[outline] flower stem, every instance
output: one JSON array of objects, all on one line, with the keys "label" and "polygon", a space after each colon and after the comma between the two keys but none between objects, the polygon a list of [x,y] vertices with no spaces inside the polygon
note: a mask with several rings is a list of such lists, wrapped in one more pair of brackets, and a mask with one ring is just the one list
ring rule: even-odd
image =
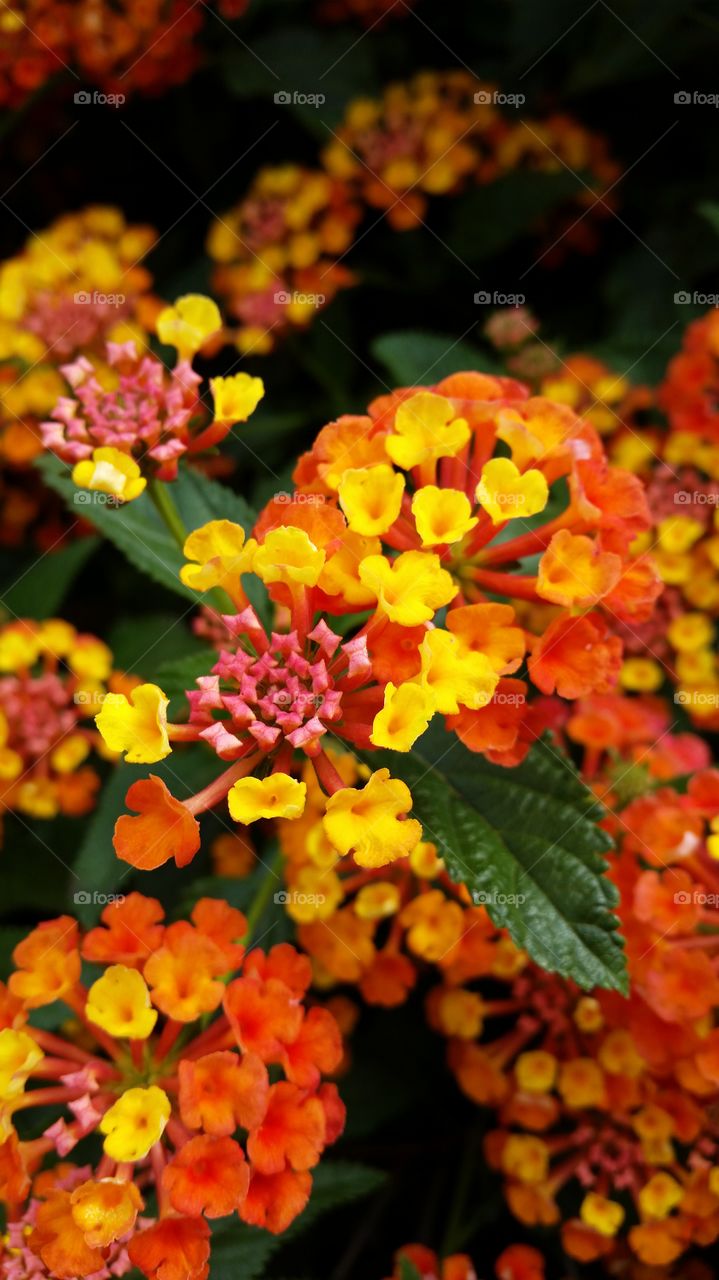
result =
[{"label": "flower stem", "polygon": [[188,535],[175,502],[167,485],[152,476],[148,481],[148,492],[155,507],[169,531],[182,551]]},{"label": "flower stem", "polygon": [[269,903],[272,894],[278,884],[282,887],[282,879],[278,873],[282,858],[281,851],[277,849],[267,863],[262,864],[265,870],[256,893],[246,913],[248,928],[245,942],[248,944],[258,922]]}]

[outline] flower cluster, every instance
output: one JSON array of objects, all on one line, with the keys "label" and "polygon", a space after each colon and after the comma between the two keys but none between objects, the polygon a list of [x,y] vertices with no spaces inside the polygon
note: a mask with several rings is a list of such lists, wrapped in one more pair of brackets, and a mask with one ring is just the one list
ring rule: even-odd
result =
[{"label": "flower cluster", "polygon": [[73,466],[72,478],[78,486],[107,493],[120,502],[132,500],[145,490],[148,476],[165,482],[176,479],[179,458],[201,452],[222,441],[237,421],[245,421],[254,410],[265,391],[261,380],[242,373],[210,379],[215,411],[210,420],[198,393],[201,377],[192,369],[191,358],[220,327],[220,315],[213,301],[200,295],[186,295],[160,313],[156,322],[159,339],[177,349],[177,363],[169,372],[157,357],[139,351],[135,342],[107,343],[107,367],[111,377],[109,388],[90,360],[84,355],[61,369],[73,393],[57,400],[50,419],[40,425],[45,447]]},{"label": "flower cluster", "polygon": [[[230,320],[240,322],[235,338],[241,351],[270,352],[277,337],[292,327],[307,326],[313,315],[354,278],[341,261],[354,244],[356,228],[365,214],[380,208],[395,231],[413,228],[425,218],[429,197],[454,194],[473,184],[489,184],[515,168],[552,172],[560,164],[591,174],[600,191],[612,185],[619,171],[608,157],[604,141],[568,117],[554,116],[540,122],[511,123],[496,103],[502,96],[466,71],[418,73],[411,81],[389,85],[380,99],[358,99],[349,105],[343,122],[321,156],[321,169],[311,170],[292,165],[261,169],[241,203],[213,223],[207,249],[218,265],[213,278],[215,291],[224,299]],[[562,239],[583,243],[589,220],[585,215]],[[595,193],[585,192],[600,214],[608,207]]]},{"label": "flower cluster", "polygon": [[[71,5],[60,5],[51,0],[15,0],[5,6],[0,32],[0,102],[5,107],[16,107],[53,77],[72,66],[91,83],[100,85],[106,93],[159,92],[185,81],[201,60],[197,36],[203,24],[203,15],[190,0],[95,0],[77,0]],[[223,16],[238,17],[247,5],[233,0],[220,0],[218,7]]]},{"label": "flower cluster", "polygon": [[100,358],[107,339],[143,341],[155,307],[148,293],[153,280],[142,262],[157,237],[151,227],[128,224],[119,209],[97,205],[62,217],[29,239],[20,253],[0,264],[0,459],[21,468],[43,448],[37,422],[51,410],[64,386],[57,365],[79,353]]},{"label": "flower cluster", "polygon": [[260,170],[243,201],[212,224],[206,246],[214,262],[213,289],[227,301],[228,318],[238,326],[233,335],[240,351],[261,355],[271,350],[276,337],[292,328],[307,326],[318,308],[331,301],[340,289],[352,283],[351,273],[336,260],[350,247],[362,210],[351,198],[344,184],[321,170],[312,170],[289,164]]},{"label": "flower cluster", "polygon": [[[311,1193],[313,1167],[344,1127],[344,1109],[334,1085],[321,1081],[339,1065],[342,1039],[331,1013],[303,1003],[310,980],[310,963],[288,944],[246,952],[247,920],[221,899],[200,899],[188,920],[166,925],[159,901],[133,893],[106,906],[100,925],[81,936],[75,921],[67,915],[41,924],[15,947],[13,973],[0,991],[0,1195],[8,1214],[7,1260],[10,1276],[46,1275],[56,1280],[119,1275],[134,1265],[150,1280],[204,1280],[208,1273],[211,1220],[237,1213],[243,1221],[279,1234],[302,1211]],[[54,1033],[32,1025],[33,1011],[60,1000],[76,1019],[73,1033]],[[74,1166],[66,1159],[82,1141],[84,1153],[96,1149],[91,1165]],[[80,979],[83,960],[98,973],[88,989]],[[62,1163],[38,1173],[43,1161],[54,1153]],[[31,1123],[36,1106],[45,1127],[39,1135]],[[48,1124],[47,1108],[60,1114]]]},{"label": "flower cluster", "polygon": [[59,813],[82,816],[93,807],[100,779],[89,758],[104,746],[91,721],[108,688],[131,688],[132,680],[112,672],[112,656],[106,645],[93,635],[80,633],[64,620],[53,619],[40,623],[22,619],[0,627],[0,813],[12,810],[33,818],[53,818]]}]

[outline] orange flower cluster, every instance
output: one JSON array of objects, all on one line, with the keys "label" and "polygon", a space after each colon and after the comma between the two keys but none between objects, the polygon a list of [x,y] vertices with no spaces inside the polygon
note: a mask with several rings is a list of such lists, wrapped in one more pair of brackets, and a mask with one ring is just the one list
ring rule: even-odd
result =
[{"label": "orange flower cluster", "polygon": [[634,473],[645,485],[653,526],[636,539],[632,551],[638,555],[649,551],[665,589],[649,619],[617,620],[615,631],[624,644],[625,659],[619,680],[627,691],[658,691],[666,681],[676,689],[675,698],[699,728],[714,729],[719,725],[719,670],[715,645],[716,620],[719,615],[719,518],[719,470],[712,380],[717,362],[711,348],[717,341],[719,311],[714,311],[688,327],[683,351],[670,362],[666,377],[657,390],[643,386],[633,387],[602,362],[584,355],[572,355],[560,363],[545,345],[533,339],[537,323],[525,312],[497,313],[487,325],[487,335],[503,354],[509,368],[528,377],[543,394],[571,407],[600,432],[611,462]]},{"label": "orange flower cluster", "polygon": [[100,780],[95,768],[87,761],[93,752],[104,751],[103,741],[88,718],[94,715],[107,689],[131,688],[132,681],[112,671],[112,656],[106,645],[93,635],[80,633],[64,620],[53,619],[40,623],[22,619],[0,627],[0,813],[12,810],[33,818],[49,819],[61,813],[80,817],[92,809]]},{"label": "orange flower cluster", "polygon": [[[429,1024],[448,1039],[448,1063],[465,1095],[496,1114],[498,1124],[486,1140],[487,1159],[504,1178],[508,1207],[526,1226],[560,1226],[564,1251],[581,1262],[621,1255],[625,1245],[640,1265],[669,1266],[692,1245],[711,1245],[719,1236],[719,1135],[715,1109],[719,1098],[719,956],[719,874],[719,779],[704,741],[690,734],[673,734],[669,712],[659,699],[596,694],[555,717],[556,729],[584,751],[584,774],[595,793],[613,809],[605,824],[617,841],[611,871],[620,893],[631,984],[630,999],[603,990],[585,995],[571,982],[543,972],[458,888],[449,884],[433,846],[426,845],[412,857],[412,876],[397,864],[381,876],[356,873],[344,881],[341,907],[316,827],[302,833],[284,823],[280,835],[288,861],[289,911],[301,920],[312,903],[316,919],[300,926],[300,939],[313,957],[318,985],[357,983],[366,1001],[393,1005],[405,999],[422,961],[436,968],[441,980],[426,997]],[[312,853],[312,876],[302,869],[302,846]],[[692,775],[686,792],[672,780]]]},{"label": "orange flower cluster", "polygon": [[[100,85],[106,93],[159,92],[185,81],[199,64],[200,53],[197,36],[204,22],[200,7],[188,0],[82,0],[62,4],[53,0],[15,0],[4,7],[0,30],[0,104],[15,108],[52,78],[73,69],[92,84]],[[239,17],[247,5],[236,0],[220,0],[218,7],[223,16]]]},{"label": "orange flower cluster", "polygon": [[351,245],[362,212],[358,203],[352,200],[345,184],[324,172],[289,164],[260,170],[243,201],[212,224],[206,248],[217,265],[212,278],[213,290],[227,301],[228,317],[239,326],[233,336],[241,353],[265,354],[273,348],[276,337],[294,327],[308,326],[318,307],[330,302],[340,289],[354,282],[351,274],[338,260]]},{"label": "orange flower cluster", "polygon": [[[326,801],[324,832],[335,851],[370,869],[410,855],[421,837],[406,785],[375,769],[362,788],[348,787],[327,753],[328,733],[359,749],[408,752],[436,713],[473,750],[507,766],[522,760],[544,719],[528,700],[529,686],[570,699],[611,690],[620,668],[622,643],[611,633],[607,618],[643,619],[650,613],[659,586],[648,559],[630,554],[631,542],[650,522],[640,482],[608,463],[596,432],[570,410],[545,398],[530,398],[522,384],[478,374],[457,374],[432,388],[399,390],[372,403],[366,416],[346,415],[325,427],[295,470],[296,493],[274,498],[260,515],[251,537],[230,521],[214,520],[187,537],[182,582],[230,601],[234,612],[213,613],[210,626],[221,652],[212,670],[187,693],[188,720],[167,724],[167,698],[157,685],[140,686],[131,697],[108,698],[96,720],[107,745],[134,763],[154,763],[168,755],[174,742],[202,741],[230,766],[202,791],[180,802],[153,776],[132,785],[126,802],[139,816],[119,818],[114,845],[121,859],[147,870],[171,859],[185,866],[200,847],[198,816],[225,799],[237,822],[303,815],[309,785],[292,777],[297,756],[309,759]],[[263,585],[278,615],[269,625],[250,604]],[[517,611],[533,611],[533,629],[523,625]],[[511,521],[523,531],[513,537],[502,536]],[[517,675],[527,656],[527,680]]]},{"label": "orange flower cluster", "polygon": [[[358,99],[349,105],[342,125],[321,155],[321,169],[310,170],[291,165],[260,170],[244,200],[212,225],[207,250],[218,265],[213,278],[214,289],[224,299],[230,320],[240,322],[234,336],[241,352],[265,353],[272,349],[278,336],[296,326],[302,327],[353,278],[341,260],[353,245],[358,224],[369,211],[380,209],[395,231],[415,227],[425,218],[429,197],[455,194],[473,184],[485,185],[518,168],[549,172],[565,167],[591,174],[601,192],[615,182],[619,170],[607,154],[605,141],[568,117],[554,115],[543,121],[512,122],[499,106],[504,96],[466,71],[421,72],[408,82],[389,85],[381,99]],[[609,207],[589,190],[579,200],[602,213]],[[567,237],[581,244],[588,234],[586,216]]]},{"label": "orange flower cluster", "polygon": [[[105,907],[101,925],[81,937],[75,920],[67,916],[42,923],[14,949],[15,970],[0,991],[0,1194],[10,1225],[5,1248],[11,1275],[44,1275],[60,1280],[121,1273],[135,1265],[148,1280],[205,1280],[209,1272],[210,1220],[237,1213],[243,1221],[280,1234],[303,1209],[311,1193],[312,1169],[343,1129],[344,1110],[335,1086],[321,1080],[339,1064],[342,1038],[329,1012],[303,1003],[310,979],[310,963],[287,944],[246,952],[247,919],[221,899],[200,899],[188,920],[165,925],[159,901],[132,894]],[[32,1025],[32,1011],[61,1000],[81,1025],[73,1034],[55,1034]],[[37,1107],[61,1112],[40,1136],[24,1138],[24,1115]],[[67,1157],[82,1140],[103,1144],[91,1168],[68,1165]],[[88,990],[80,980],[82,961],[101,970]],[[55,1152],[62,1160],[51,1172],[37,1173],[44,1159]],[[140,1217],[148,1194],[156,1196],[157,1216]]]}]

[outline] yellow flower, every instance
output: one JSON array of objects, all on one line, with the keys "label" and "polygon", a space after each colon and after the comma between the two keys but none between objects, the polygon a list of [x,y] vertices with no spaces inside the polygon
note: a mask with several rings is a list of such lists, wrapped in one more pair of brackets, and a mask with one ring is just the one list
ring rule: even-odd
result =
[{"label": "yellow flower", "polygon": [[377,599],[377,608],[393,622],[403,626],[414,627],[430,620],[436,610],[449,603],[457,593],[457,587],[450,574],[442,567],[438,555],[417,551],[408,551],[400,554],[392,562],[380,554],[368,556],[359,565],[359,576],[362,583],[373,592]]},{"label": "yellow flower", "polygon": [[156,327],[157,335],[163,344],[175,346],[181,359],[190,359],[202,346],[207,338],[222,328],[222,320],[218,307],[210,298],[196,294],[188,294],[177,299],[174,305],[163,310],[157,318]]},{"label": "yellow flower", "polygon": [[711,644],[713,640],[714,630],[711,620],[705,613],[691,613],[681,614],[672,621],[667,630],[667,636],[672,646],[676,649],[683,652],[691,652],[702,649]]},{"label": "yellow flower", "polygon": [[210,378],[210,388],[213,397],[215,422],[245,422],[256,408],[266,392],[261,378],[251,376],[243,371],[231,376]]},{"label": "yellow flower", "polygon": [[486,654],[472,651],[465,647],[455,634],[438,628],[427,632],[423,640],[420,649],[422,667],[419,678],[421,685],[431,693],[438,711],[443,714],[458,714],[460,704],[475,710],[485,706],[490,702],[497,685],[499,677]]},{"label": "yellow flower", "polygon": [[24,1031],[7,1027],[0,1030],[0,1101],[8,1102],[23,1092],[28,1077],[31,1071],[43,1058],[43,1052],[32,1037]]},{"label": "yellow flower", "polygon": [[325,832],[330,842],[341,855],[352,853],[357,864],[369,868],[380,867],[408,855],[421,838],[422,828],[417,820],[403,817],[412,807],[412,798],[409,789],[402,781],[390,778],[388,769],[383,768],[374,772],[363,788],[342,788],[328,800],[323,821]]},{"label": "yellow flower", "polygon": [[659,544],[661,550],[673,555],[687,553],[704,531],[704,527],[699,521],[688,515],[675,514],[668,517],[660,522],[657,528]]},{"label": "yellow flower", "polygon": [[530,469],[522,474],[514,462],[506,458],[493,458],[484,465],[476,492],[477,500],[496,525],[520,517],[527,518],[544,510],[548,500],[548,486],[545,476],[537,469]]},{"label": "yellow flower", "polygon": [[60,743],[52,752],[50,756],[50,763],[57,772],[64,774],[74,772],[87,756],[90,750],[90,744],[87,739],[80,734],[71,734]]},{"label": "yellow flower", "polygon": [[680,1184],[668,1173],[661,1171],[654,1174],[639,1192],[638,1203],[641,1215],[645,1219],[663,1220],[680,1204],[683,1197],[683,1190]]},{"label": "yellow flower", "polygon": [[114,752],[125,752],[127,763],[154,763],[166,757],[171,751],[167,730],[166,712],[169,701],[159,687],[153,684],[143,684],[130,691],[130,701],[124,694],[106,694],[101,710],[95,718],[95,723],[107,746]]},{"label": "yellow flower", "polygon": [[118,964],[107,967],[103,975],[90,987],[85,1011],[89,1020],[114,1037],[143,1040],[149,1037],[157,1020],[157,1012],[151,1005],[149,990],[141,974],[137,970]]},{"label": "yellow flower", "polygon": [[436,708],[434,698],[428,689],[412,682],[406,682],[397,687],[389,681],[385,688],[383,709],[375,716],[370,739],[375,746],[406,752],[410,750],[416,740],[425,732]]},{"label": "yellow flower", "polygon": [[477,523],[477,518],[472,516],[472,507],[465,493],[459,490],[427,485],[417,491],[412,501],[412,509],[418,533],[424,546],[455,543],[461,540]]},{"label": "yellow flower", "polygon": [[26,625],[18,623],[5,626],[0,633],[0,671],[11,672],[32,667],[39,657],[41,646],[35,632]]},{"label": "yellow flower", "polygon": [[126,1090],[104,1114],[99,1125],[100,1131],[105,1135],[104,1151],[112,1159],[119,1162],[134,1162],[144,1158],[162,1135],[171,1113],[171,1105],[167,1094],[159,1087],[153,1085],[146,1088],[137,1087]]},{"label": "yellow flower", "polygon": [[515,1072],[520,1090],[525,1093],[538,1094],[548,1093],[553,1087],[557,1073],[557,1058],[552,1054],[542,1050],[535,1050],[520,1054],[516,1061]]},{"label": "yellow flower", "polygon": [[396,914],[401,907],[401,898],[398,886],[389,881],[375,881],[362,887],[354,900],[354,909],[357,916],[364,920],[379,920]]},{"label": "yellow flower", "polygon": [[281,582],[288,585],[316,586],[325,563],[325,552],[316,547],[304,530],[291,526],[281,526],[269,531],[262,544],[258,546],[253,559],[253,571],[266,583]]},{"label": "yellow flower", "polygon": [[121,502],[128,502],[138,497],[144,491],[147,481],[141,474],[140,467],[132,457],[112,447],[100,447],[93,451],[92,458],[77,463],[72,472],[72,480],[78,487],[109,494]]},{"label": "yellow flower", "polygon": [[394,463],[406,470],[429,460],[456,455],[469,440],[471,432],[466,420],[455,417],[451,402],[445,398],[430,392],[421,392],[400,404],[396,412],[393,432],[386,440],[386,451]]},{"label": "yellow flower", "polygon": [[594,1192],[589,1192],[585,1197],[580,1208],[580,1216],[582,1221],[591,1228],[606,1237],[610,1238],[615,1236],[620,1228],[625,1216],[625,1211],[620,1204]]},{"label": "yellow flower", "polygon": [[501,1160],[503,1171],[528,1185],[543,1183],[546,1179],[549,1166],[549,1153],[546,1143],[539,1138],[529,1135],[510,1134],[502,1151]]},{"label": "yellow flower", "polygon": [[631,657],[624,660],[620,673],[620,683],[623,688],[635,692],[653,692],[660,688],[664,679],[664,673],[659,663],[648,657]]},{"label": "yellow flower", "polygon": [[218,587],[224,589],[233,599],[240,586],[241,574],[250,572],[257,544],[254,539],[245,540],[244,528],[230,521],[221,519],[211,521],[192,532],[185,541],[183,551],[188,560],[195,562],[183,565],[180,571],[181,582],[195,591],[202,592]]},{"label": "yellow flower", "polygon": [[400,513],[405,482],[404,477],[396,472],[387,464],[382,463],[368,468],[353,468],[344,472],[339,484],[339,501],[348,521],[350,530],[366,537],[374,537],[386,532],[395,522]]},{"label": "yellow flower", "polygon": [[245,825],[262,818],[277,818],[294,819],[300,817],[304,810],[306,797],[306,784],[295,779],[284,773],[277,772],[263,779],[253,777],[243,778],[234,783],[228,794],[229,811],[234,820]]}]

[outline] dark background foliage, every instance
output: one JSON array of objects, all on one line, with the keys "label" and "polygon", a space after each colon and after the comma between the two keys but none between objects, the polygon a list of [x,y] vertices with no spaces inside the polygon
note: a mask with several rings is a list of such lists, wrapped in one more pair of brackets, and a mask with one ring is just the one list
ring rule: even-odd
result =
[{"label": "dark background foliage", "polygon": [[[0,254],[7,256],[60,213],[97,201],[119,205],[130,220],[155,224],[161,238],[149,261],[162,297],[209,286],[209,262],[202,249],[209,222],[243,195],[260,165],[290,160],[312,165],[350,100],[422,69],[468,68],[509,92],[526,93],[526,115],[563,111],[604,134],[624,170],[615,190],[617,213],[602,220],[596,251],[545,260],[534,228],[547,196],[543,183],[508,179],[502,186],[431,201],[427,228],[397,234],[380,220],[347,259],[360,280],[318,317],[307,332],[243,367],[264,376],[269,393],[255,419],[232,443],[240,464],[235,483],[255,507],[287,482],[296,451],[336,412],[358,410],[387,386],[462,366],[493,367],[473,297],[477,288],[525,293],[546,338],[559,352],[596,351],[633,380],[658,378],[694,311],[673,301],[680,289],[713,291],[719,265],[719,178],[716,107],[676,103],[678,91],[716,92],[719,7],[710,0],[542,0],[418,1],[412,10],[399,0],[389,21],[367,33],[353,23],[323,27],[305,0],[252,0],[245,18],[229,25],[208,8],[203,33],[204,65],[189,83],[158,98],[134,97],[120,110],[74,104],[78,83],[68,73],[58,77],[23,110],[2,120]],[[528,1236],[504,1211],[496,1182],[482,1166],[480,1112],[462,1099],[442,1061],[443,1045],[426,1027],[420,990],[403,1010],[363,1012],[343,1090],[351,1115],[339,1156],[384,1170],[387,1177],[367,1200],[342,1208],[278,1250],[262,1273],[229,1246],[213,1267],[213,1278],[266,1274],[291,1280],[374,1280],[390,1271],[392,1250],[408,1239],[469,1250],[484,1270],[503,1245]],[[88,545],[51,607],[110,642],[120,663],[151,678],[162,664],[191,654],[196,646],[176,597],[143,579],[108,543]],[[6,821],[2,869],[0,943],[5,966],[14,942],[38,919],[66,908],[73,897],[69,866],[103,864],[120,792],[89,823]],[[179,908],[208,889],[206,861],[180,875],[161,873],[141,885]],[[14,610],[42,616],[56,569],[33,569],[23,589],[13,584]],[[320,83],[328,101],[320,110],[277,107],[272,98],[279,87],[316,92]],[[550,1279],[577,1271],[547,1238]],[[3,563],[3,594],[30,561],[21,556]],[[212,884],[241,906],[254,884]],[[278,909],[265,920],[269,941],[281,936],[287,920]],[[387,335],[419,331],[436,339],[388,339]],[[579,192],[583,177],[569,173],[561,179]]]}]

